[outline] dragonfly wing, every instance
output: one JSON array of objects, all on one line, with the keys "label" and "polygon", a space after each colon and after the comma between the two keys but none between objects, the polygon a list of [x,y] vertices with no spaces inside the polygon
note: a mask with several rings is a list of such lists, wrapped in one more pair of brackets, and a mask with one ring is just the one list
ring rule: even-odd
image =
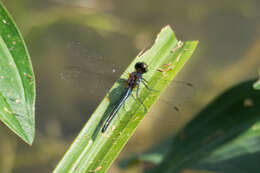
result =
[{"label": "dragonfly wing", "polygon": [[[106,58],[97,53],[94,52],[84,46],[79,42],[71,42],[67,45],[68,51],[64,59],[65,63],[70,65],[65,65],[59,68],[60,69],[60,78],[64,81],[63,84],[73,88],[76,92],[80,92],[81,97],[83,93],[86,98],[90,95],[96,98],[103,98],[108,91],[112,86],[119,78],[123,71],[123,69],[116,66],[112,63],[107,61]],[[169,124],[176,123],[179,119],[182,113],[184,103],[191,97],[194,90],[194,86],[188,82],[182,81],[173,81],[155,104],[149,113],[148,117],[152,117],[149,119],[159,120],[165,123],[169,122]]]},{"label": "dragonfly wing", "polygon": [[73,87],[77,92],[84,93],[84,95],[90,95],[99,97],[100,96],[104,96],[112,86],[119,78],[122,71],[121,69],[117,67],[112,63],[108,62],[105,57],[93,51],[91,51],[85,47],[87,45],[83,45],[79,42],[73,41],[69,43],[68,42],[66,56],[64,56],[64,66],[59,67],[60,71],[59,72],[60,79],[62,79],[64,84],[69,87]]},{"label": "dragonfly wing", "polygon": [[95,89],[104,89],[104,91],[107,91],[118,78],[117,75],[113,74],[112,72],[108,73],[106,73],[106,75],[93,71],[86,67],[85,68],[80,66],[72,66],[72,65],[64,67],[60,73],[60,77],[67,82],[72,84],[75,88],[86,90],[86,88],[97,90]]},{"label": "dragonfly wing", "polygon": [[[193,84],[183,81],[173,81],[166,90],[160,97],[151,110],[149,117],[162,121],[173,123],[178,121],[182,113],[185,102],[189,100],[189,99],[193,94],[195,88]],[[106,75],[96,72],[91,71],[89,68],[85,68],[78,66],[72,66],[72,65],[65,68],[61,74],[61,78],[65,80],[70,85],[75,88],[80,90],[86,94],[93,95],[99,97],[105,96],[105,95],[114,83],[120,77],[112,73],[106,73]]]},{"label": "dragonfly wing", "polygon": [[183,81],[173,81],[168,87],[162,94],[159,98],[157,102],[153,105],[153,107],[150,112],[150,117],[164,122],[169,124],[176,123],[179,121],[182,114],[184,110],[185,104],[188,100],[189,101],[193,94],[194,94],[195,88],[194,84]]}]

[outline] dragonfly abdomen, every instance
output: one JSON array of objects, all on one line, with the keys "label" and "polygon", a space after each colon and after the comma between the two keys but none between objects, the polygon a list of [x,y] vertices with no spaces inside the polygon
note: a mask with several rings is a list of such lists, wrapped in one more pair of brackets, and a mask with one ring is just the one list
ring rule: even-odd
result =
[{"label": "dragonfly abdomen", "polygon": [[105,123],[101,130],[102,132],[103,133],[104,133],[111,122],[119,110],[126,100],[131,94],[132,93],[132,89],[131,87],[127,87],[124,92],[121,96],[121,97],[117,104],[112,111],[108,117],[108,118]]}]

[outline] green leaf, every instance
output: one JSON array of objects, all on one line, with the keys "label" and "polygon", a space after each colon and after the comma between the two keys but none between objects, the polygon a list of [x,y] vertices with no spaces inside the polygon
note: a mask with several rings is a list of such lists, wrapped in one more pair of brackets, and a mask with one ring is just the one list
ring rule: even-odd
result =
[{"label": "green leaf", "polygon": [[35,122],[34,118],[35,94],[35,83],[34,76],[30,59],[28,52],[22,37],[14,22],[0,1],[0,68],[0,120],[5,124],[28,144],[32,144],[34,137],[34,128]]},{"label": "green leaf", "polygon": [[131,156],[119,162],[119,166],[122,168],[126,168],[133,165],[141,163],[148,163],[153,165],[157,165],[161,163],[167,154],[170,150],[172,142],[172,138],[168,138],[168,139],[164,141],[158,145],[154,147],[153,147],[147,151],[144,152],[137,155],[137,154]]},{"label": "green leaf", "polygon": [[259,90],[260,90],[260,71],[259,74],[259,78],[253,85],[254,89]]},{"label": "green leaf", "polygon": [[193,168],[198,169],[208,170],[221,172],[226,173],[244,173],[242,172],[258,173],[259,171],[260,149],[259,144],[260,146],[260,122],[257,122],[248,130],[240,136],[231,142],[230,142],[222,147],[220,147],[215,151],[196,165],[193,166]]},{"label": "green leaf", "polygon": [[260,92],[252,88],[253,81],[249,81],[238,85],[224,93],[204,109],[176,136],[171,147],[170,151],[159,166],[155,168],[152,172],[168,173],[173,172],[180,172],[186,168],[191,168],[229,173],[248,172],[252,173],[259,172],[260,148]]},{"label": "green leaf", "polygon": [[[158,98],[160,94],[167,86],[189,58],[191,56],[197,45],[197,41],[181,43],[177,40],[172,30],[169,26],[166,26],[158,35],[153,46],[143,54],[136,57],[123,74],[120,79],[113,86],[110,91],[95,111],[88,122],[82,130],[54,171],[56,173],[72,172],[76,173],[83,172],[105,172],[109,167],[133,133],[137,126],[143,118],[152,105]],[[147,63],[149,68],[147,73],[144,74],[144,78],[148,81],[150,87],[158,91],[159,92],[153,92],[140,85],[139,96],[146,107],[145,110],[143,106],[135,97],[130,97],[119,111],[105,133],[101,133],[102,124],[112,109],[114,104],[118,101],[120,94],[124,89],[123,81],[127,79],[130,72],[134,71],[134,65],[139,61]]]}]

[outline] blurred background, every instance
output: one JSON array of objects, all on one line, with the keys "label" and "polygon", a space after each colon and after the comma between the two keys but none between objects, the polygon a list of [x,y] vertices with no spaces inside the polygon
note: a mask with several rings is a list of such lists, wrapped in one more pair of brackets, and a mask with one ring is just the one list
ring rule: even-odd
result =
[{"label": "blurred background", "polygon": [[[216,96],[231,86],[240,82],[257,76],[260,65],[260,1],[254,0],[217,0],[213,1],[199,0],[195,1],[191,0],[182,1],[170,0],[159,1],[155,0],[134,0],[130,1],[112,0],[44,0],[2,0],[4,4],[15,20],[24,38],[30,53],[36,77],[37,96],[36,103],[36,137],[33,146],[28,146],[11,132],[1,122],[0,131],[0,173],[28,173],[32,172],[43,173],[51,172],[104,96],[107,91],[137,54],[143,49],[152,45],[157,33],[166,25],[171,25],[178,39],[183,40],[199,40],[199,45],[193,56],[178,75],[178,80],[194,83],[194,87],[187,97],[181,97],[182,93],[186,93],[186,88],[182,87],[177,94],[169,89],[166,93],[174,98],[179,94],[182,102],[179,115],[174,115],[165,107],[156,104],[148,115],[143,121],[109,170],[114,173],[142,172],[142,165],[134,166],[126,170],[120,169],[117,163],[122,159],[142,152],[178,131],[186,123],[202,108]],[[162,113],[170,116],[162,117]]]}]

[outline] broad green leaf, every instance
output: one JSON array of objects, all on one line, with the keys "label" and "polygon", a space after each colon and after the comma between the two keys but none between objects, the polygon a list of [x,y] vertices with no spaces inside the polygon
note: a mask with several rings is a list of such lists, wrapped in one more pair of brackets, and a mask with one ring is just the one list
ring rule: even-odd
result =
[{"label": "broad green leaf", "polygon": [[[183,43],[177,40],[171,28],[167,26],[160,32],[151,48],[144,53],[136,57],[119,79],[113,86],[102,102],[100,104],[67,152],[54,171],[56,173],[72,172],[76,173],[89,172],[105,172],[109,167],[133,133],[137,126],[143,118],[152,105],[158,98],[162,91],[166,88],[177,73],[191,56],[197,45],[197,41],[187,42]],[[119,111],[105,133],[101,133],[102,124],[105,120],[112,109],[114,104],[119,98],[125,86],[122,82],[126,80],[130,72],[134,71],[134,65],[139,61],[147,63],[149,68],[147,73],[143,77],[149,82],[149,86],[158,91],[155,92],[148,90],[142,85],[140,87],[139,96],[146,108],[145,110],[143,106],[135,97],[130,97]]]},{"label": "broad green leaf", "polygon": [[119,166],[124,169],[125,168],[129,168],[127,167],[143,163],[148,163],[151,165],[157,165],[161,163],[167,154],[170,150],[172,142],[172,138],[168,138],[168,139],[157,145],[158,146],[153,147],[147,151],[144,152],[139,154],[131,155],[127,158],[119,162]]},{"label": "broad green leaf", "polygon": [[251,128],[234,140],[223,146],[219,148],[211,154],[196,165],[193,166],[194,169],[199,169],[215,171],[226,173],[245,173],[243,172],[258,173],[259,171],[260,149],[260,123],[258,120]]},{"label": "broad green leaf", "polygon": [[260,71],[259,74],[259,78],[253,85],[254,89],[259,90],[260,90]]},{"label": "broad green leaf", "polygon": [[19,31],[14,22],[0,1],[0,68],[0,120],[5,124],[28,144],[32,144],[34,137],[34,128],[35,122],[34,118],[35,94],[35,83],[34,76],[30,59],[28,52],[22,37]]},{"label": "broad green leaf", "polygon": [[194,120],[191,121],[174,139],[170,149],[163,162],[151,172],[158,172],[162,173],[179,172],[186,168],[190,168],[229,173],[250,172],[250,173],[259,172],[260,148],[260,91],[252,89],[253,80],[238,85],[224,93],[199,113]]},{"label": "broad green leaf", "polygon": [[259,80],[257,81],[253,84],[253,87],[258,90],[260,90],[260,80]]}]

